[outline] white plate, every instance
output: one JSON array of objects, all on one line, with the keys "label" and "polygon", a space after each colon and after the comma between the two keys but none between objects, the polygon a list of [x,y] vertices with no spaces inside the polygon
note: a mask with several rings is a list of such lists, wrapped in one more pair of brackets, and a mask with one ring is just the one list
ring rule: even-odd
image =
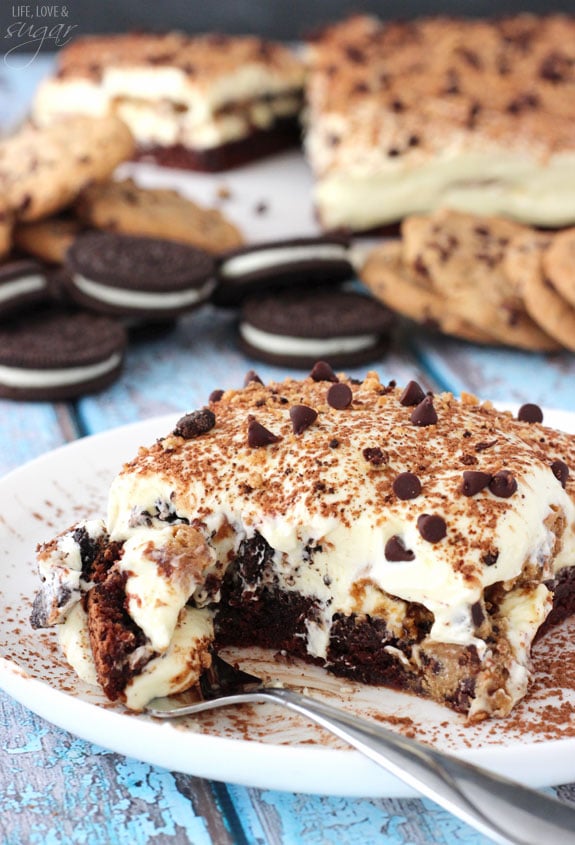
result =
[{"label": "white plate", "polygon": [[[0,480],[0,578],[0,687],[39,715],[78,736],[108,749],[177,771],[242,785],[302,792],[354,796],[405,796],[413,794],[405,785],[318,728],[272,705],[223,710],[177,724],[158,722],[146,716],[130,714],[106,701],[100,693],[79,681],[59,656],[54,631],[33,631],[27,622],[37,583],[33,556],[36,544],[83,517],[104,513],[108,485],[123,461],[133,457],[139,444],[150,442],[173,428],[176,415],[142,422],[74,442],[29,463]],[[575,680],[571,689],[564,679],[575,678],[575,657],[565,645],[574,638],[565,626],[537,646],[534,690],[509,719],[488,722],[472,728],[465,727],[461,718],[436,704],[388,690],[368,688],[329,677],[323,671],[296,663],[281,666],[267,653],[236,654],[244,667],[265,677],[282,680],[445,749],[534,787],[575,781],[575,737],[575,723],[570,723],[570,712],[575,712]],[[575,432],[575,414],[546,411],[545,422]]]}]

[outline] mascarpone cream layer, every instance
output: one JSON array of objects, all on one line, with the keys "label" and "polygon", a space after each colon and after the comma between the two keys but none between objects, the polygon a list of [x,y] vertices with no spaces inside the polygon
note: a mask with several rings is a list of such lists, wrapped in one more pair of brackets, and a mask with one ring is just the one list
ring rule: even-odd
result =
[{"label": "mascarpone cream layer", "polygon": [[[238,140],[252,133],[254,128],[269,130],[278,119],[298,114],[301,99],[294,91],[298,86],[290,80],[284,83],[272,78],[256,78],[249,76],[216,85],[213,90],[193,89],[184,86],[178,69],[155,69],[137,68],[133,72],[108,70],[99,84],[86,79],[50,79],[41,84],[34,105],[34,117],[41,123],[47,123],[64,114],[81,113],[100,116],[112,111],[125,122],[140,146],[183,144],[190,147],[204,149]],[[228,111],[222,108],[228,103],[238,107]],[[241,83],[234,94],[233,83]],[[177,84],[170,88],[169,80],[175,80]]]},{"label": "mascarpone cream layer", "polygon": [[408,215],[428,212],[443,206],[483,215],[504,215],[529,224],[555,227],[572,223],[575,219],[575,153],[558,153],[543,162],[500,150],[497,154],[465,153],[435,158],[412,168],[392,166],[373,172],[362,172],[360,168],[332,169],[319,178],[314,190],[314,199],[323,226],[327,228],[347,226],[359,231],[399,220]]}]

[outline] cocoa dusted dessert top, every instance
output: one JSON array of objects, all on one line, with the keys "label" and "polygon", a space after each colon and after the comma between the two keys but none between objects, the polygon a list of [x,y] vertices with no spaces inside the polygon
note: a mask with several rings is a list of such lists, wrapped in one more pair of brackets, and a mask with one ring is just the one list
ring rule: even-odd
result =
[{"label": "cocoa dusted dessert top", "polygon": [[[247,373],[243,388],[213,391],[208,402],[175,420],[171,431],[125,464],[109,489],[107,518],[65,532],[39,549],[38,559],[42,585],[34,604],[33,625],[61,625],[60,642],[65,653],[82,677],[94,672],[107,695],[139,710],[151,697],[188,686],[209,663],[210,644],[230,643],[242,631],[242,643],[281,649],[369,683],[392,683],[454,706],[473,720],[508,713],[528,688],[531,643],[553,607],[553,586],[575,563],[575,439],[544,427],[537,407],[521,408],[518,419],[470,396],[427,392],[416,382],[383,385],[374,371],[361,381],[336,372],[326,361],[317,363],[306,378],[264,383],[255,371]],[[293,609],[283,620],[293,633],[285,647],[263,621]],[[110,548],[105,572],[85,552]],[[370,638],[378,631],[375,651],[365,651],[356,636]],[[78,658],[87,632],[93,656]]]},{"label": "cocoa dusted dessert top", "polygon": [[308,45],[306,152],[315,176],[314,203],[323,227],[363,231],[382,227],[414,214],[445,207],[483,214],[502,215],[535,225],[556,227],[574,222],[575,98],[575,18],[571,16],[519,14],[513,17],[486,19],[433,17],[387,22],[361,15],[326,28]]}]

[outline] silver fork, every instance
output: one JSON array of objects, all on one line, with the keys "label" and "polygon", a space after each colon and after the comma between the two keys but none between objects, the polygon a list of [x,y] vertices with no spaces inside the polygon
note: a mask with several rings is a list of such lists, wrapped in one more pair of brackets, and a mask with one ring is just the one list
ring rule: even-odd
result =
[{"label": "silver fork", "polygon": [[289,689],[262,685],[260,679],[232,666],[215,654],[211,668],[202,676],[198,693],[202,700],[177,705],[172,698],[156,698],[147,705],[147,713],[162,719],[171,719],[236,704],[271,702],[297,712],[341,738],[379,765],[481,832],[502,845],[540,845],[544,842],[554,845],[575,845],[575,809],[551,797],[406,737],[401,736],[370,721],[354,716],[342,710]]}]

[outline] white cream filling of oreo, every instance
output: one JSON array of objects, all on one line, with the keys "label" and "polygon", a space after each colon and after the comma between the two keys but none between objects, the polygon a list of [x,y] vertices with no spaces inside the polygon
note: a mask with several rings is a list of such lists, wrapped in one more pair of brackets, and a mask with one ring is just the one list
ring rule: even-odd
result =
[{"label": "white cream filling of oreo", "polygon": [[92,365],[49,369],[30,369],[0,365],[0,383],[7,387],[20,388],[37,388],[65,386],[95,379],[112,371],[120,364],[122,357],[120,353],[114,353],[105,360]]},{"label": "white cream filling of oreo", "polygon": [[22,295],[40,290],[46,287],[46,278],[39,274],[31,274],[31,275],[0,284],[0,302],[4,302]]},{"label": "white cream filling of oreo", "polygon": [[249,253],[232,256],[223,262],[220,268],[220,275],[225,278],[234,278],[250,274],[273,267],[282,266],[305,261],[329,261],[348,260],[347,247],[341,244],[314,244],[288,247],[271,247],[267,249],[259,249]]},{"label": "white cream filling of oreo", "polygon": [[146,292],[112,288],[89,279],[80,274],[75,274],[72,279],[78,289],[87,295],[99,301],[110,305],[144,310],[155,309],[169,309],[188,306],[204,300],[209,296],[216,284],[212,279],[200,287],[176,292]]},{"label": "white cream filling of oreo", "polygon": [[267,353],[293,356],[300,355],[328,355],[358,352],[373,347],[378,341],[378,335],[372,334],[315,339],[272,334],[257,328],[248,323],[242,322],[238,328],[242,337],[250,346]]}]

